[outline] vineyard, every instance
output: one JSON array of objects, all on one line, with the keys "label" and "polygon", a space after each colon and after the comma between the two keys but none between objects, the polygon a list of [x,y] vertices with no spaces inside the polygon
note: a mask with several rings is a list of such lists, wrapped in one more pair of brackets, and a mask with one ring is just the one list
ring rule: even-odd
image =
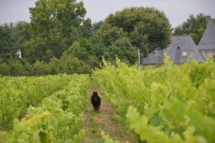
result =
[{"label": "vineyard", "polygon": [[[194,60],[178,66],[173,64],[166,56],[164,61],[165,65],[157,67],[150,66],[138,69],[136,65],[129,67],[124,63],[117,59],[114,66],[103,60],[103,67],[94,71],[90,78],[89,75],[62,75],[39,77],[0,77],[0,142],[3,143],[29,143],[27,142],[36,143],[40,142],[45,143],[51,142],[56,143],[66,142],[70,143],[73,142],[77,143],[82,142],[88,132],[83,129],[84,121],[83,115],[89,104],[89,85],[95,83],[104,94],[106,99],[115,107],[116,113],[114,119],[120,124],[126,127],[136,134],[138,138],[136,142],[158,143],[162,142],[169,143],[215,143],[215,62],[209,59],[204,64],[199,64]],[[118,141],[102,133],[103,142],[109,143],[118,142]]]},{"label": "vineyard", "polygon": [[103,91],[110,101],[117,107],[118,121],[123,124],[127,125],[138,134],[141,140],[151,143],[157,143],[161,142],[170,143],[179,143],[183,142],[190,143],[215,143],[215,65],[213,61],[209,59],[204,64],[199,64],[194,60],[179,66],[175,65],[166,57],[164,61],[165,65],[160,67],[147,67],[143,70],[137,70],[136,67],[129,67],[125,64],[117,60],[116,66],[111,65],[104,61],[104,68],[101,70],[94,71],[94,78],[101,86]]},{"label": "vineyard", "polygon": [[[13,120],[13,128],[8,131],[4,131],[0,132],[0,143],[12,143],[17,142],[30,143],[28,142],[34,143],[43,142],[41,143],[58,142],[69,142],[67,143],[76,142],[81,142],[85,134],[83,130],[82,131],[83,117],[82,112],[86,107],[88,100],[86,93],[87,87],[89,84],[89,75],[77,75],[63,75],[31,78],[29,80],[27,77],[21,78],[16,79],[16,78],[11,79],[9,78],[0,78],[3,83],[1,86],[1,104],[1,110],[0,114],[1,128],[8,124],[10,125],[10,120]],[[17,117],[23,112],[16,112],[21,111],[25,112],[26,109],[27,111],[26,115],[20,120]],[[7,81],[11,81],[6,84],[9,86],[3,86]],[[41,99],[43,100],[39,104],[35,106]],[[10,95],[9,92],[15,93]],[[12,114],[14,116],[9,116]],[[53,91],[57,91],[53,93]]]}]

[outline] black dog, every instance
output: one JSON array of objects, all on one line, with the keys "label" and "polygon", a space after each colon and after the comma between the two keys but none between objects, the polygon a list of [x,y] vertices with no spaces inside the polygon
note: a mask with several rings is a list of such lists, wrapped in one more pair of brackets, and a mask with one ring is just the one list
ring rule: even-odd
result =
[{"label": "black dog", "polygon": [[101,103],[101,98],[99,97],[97,92],[93,92],[93,95],[91,95],[91,102],[93,106],[95,111],[99,111]]}]

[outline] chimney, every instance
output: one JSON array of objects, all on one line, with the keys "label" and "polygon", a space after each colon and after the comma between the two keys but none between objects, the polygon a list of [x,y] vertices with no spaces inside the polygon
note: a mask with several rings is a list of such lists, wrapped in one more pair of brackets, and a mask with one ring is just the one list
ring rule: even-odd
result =
[{"label": "chimney", "polygon": [[211,18],[212,17],[208,14],[206,17],[207,25],[208,23]]}]

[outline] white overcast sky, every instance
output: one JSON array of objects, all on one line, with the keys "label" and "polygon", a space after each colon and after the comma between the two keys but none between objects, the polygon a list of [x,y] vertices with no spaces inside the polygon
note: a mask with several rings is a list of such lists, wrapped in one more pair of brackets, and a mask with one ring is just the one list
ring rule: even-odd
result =
[{"label": "white overcast sky", "polygon": [[[150,7],[154,7],[158,9],[159,10],[163,11],[169,20],[172,27],[179,26],[177,25],[181,24],[186,21],[190,14],[192,14],[195,16],[200,13],[207,14],[205,15],[210,14],[212,18],[215,18],[215,0],[82,0],[84,2],[84,5],[87,11],[86,18],[90,18],[91,19],[93,23],[98,21],[103,20],[111,13],[115,13],[117,11],[121,11],[123,8],[135,6]],[[30,22],[30,18],[29,7],[34,7],[37,0],[0,0],[0,24],[12,22],[15,22],[24,20]],[[81,1],[81,0],[77,0],[78,2]]]}]

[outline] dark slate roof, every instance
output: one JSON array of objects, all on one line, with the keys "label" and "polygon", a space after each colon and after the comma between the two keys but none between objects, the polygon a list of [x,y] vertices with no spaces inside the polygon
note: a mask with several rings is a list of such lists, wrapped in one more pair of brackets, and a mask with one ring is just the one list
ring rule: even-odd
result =
[{"label": "dark slate roof", "polygon": [[[167,55],[171,56],[170,57],[170,60],[177,64],[181,64],[187,61],[187,60],[191,55],[197,62],[201,63],[205,61],[204,60],[197,48],[196,45],[190,36],[172,36],[172,41],[170,45],[166,48]],[[187,56],[182,56],[182,53],[185,52],[187,53]]]},{"label": "dark slate roof", "polygon": [[[203,58],[196,47],[195,43],[194,42],[190,36],[172,36],[171,39],[171,43],[166,49],[162,50],[156,50],[151,53],[145,58],[143,60],[143,65],[149,65],[163,63],[164,53],[166,53],[170,56],[170,60],[172,61],[176,64],[181,64],[187,61],[187,60],[191,55],[191,58],[194,58],[197,62],[201,63],[205,62]],[[185,56],[182,55],[185,51],[187,55]]]},{"label": "dark slate roof", "polygon": [[148,56],[143,59],[143,64],[146,65],[163,64],[161,63],[163,63],[164,55],[164,50],[163,49],[161,50],[155,50],[148,55]]},{"label": "dark slate roof", "polygon": [[209,50],[214,49],[215,51],[215,27],[214,23],[212,19],[209,19],[207,25],[207,27],[199,43],[198,48],[200,51],[203,50]]}]

